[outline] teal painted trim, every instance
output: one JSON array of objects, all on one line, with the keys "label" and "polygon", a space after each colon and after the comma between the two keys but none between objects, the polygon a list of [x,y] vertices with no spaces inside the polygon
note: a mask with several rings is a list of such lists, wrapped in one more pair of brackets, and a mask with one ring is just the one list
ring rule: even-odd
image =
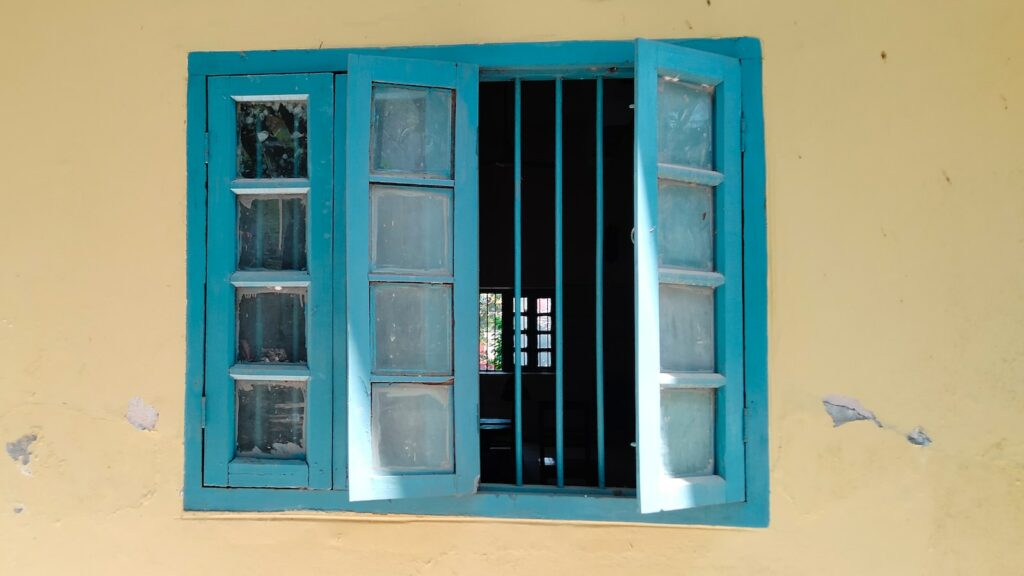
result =
[{"label": "teal painted trim", "polygon": [[[228,463],[233,459],[235,448],[235,388],[231,372],[236,358],[236,295],[234,281],[247,284],[283,281],[295,282],[308,277],[306,327],[309,380],[307,384],[306,451],[309,468],[307,487],[328,488],[331,484],[331,350],[330,343],[331,301],[329,287],[332,178],[333,162],[333,80],[330,74],[314,75],[236,77],[210,79],[209,108],[210,115],[209,242],[207,273],[206,366],[206,424],[204,463],[204,483],[216,486],[231,485]],[[237,250],[237,224],[235,184],[236,155],[235,96],[308,94],[310,133],[308,137],[310,167],[307,247],[310,274],[279,272],[236,272]]]},{"label": "teal painted trim", "polygon": [[[587,69],[632,68],[634,60],[634,40],[613,40],[609,41],[584,41],[426,46],[268,51],[194,52],[189,54],[189,76],[208,75],[269,74],[347,71],[349,55],[357,54],[463,62],[476,65],[485,71],[516,70],[535,74],[547,71],[562,75]],[[759,43],[753,38],[726,38],[722,39],[666,39],[666,43],[737,58],[760,57]]]},{"label": "teal painted trim", "polygon": [[522,121],[521,100],[521,81],[517,79],[514,85],[515,94],[514,127],[514,300],[513,305],[514,315],[513,319],[514,327],[514,379],[515,437],[516,485],[523,485],[523,418],[522,401],[523,393],[522,370],[521,321],[522,311],[521,307],[522,297],[522,142],[521,125]]},{"label": "teal painted trim", "polygon": [[714,373],[702,373],[660,372],[658,381],[662,389],[692,389],[696,388],[701,389],[721,388],[727,384],[727,379],[720,374]]},{"label": "teal painted trim", "polygon": [[564,319],[563,307],[564,303],[563,285],[564,281],[563,244],[563,88],[562,78],[555,80],[555,254],[555,405],[556,427],[556,475],[558,488],[564,486],[564,355],[563,341]]},{"label": "teal painted trim", "polygon": [[[478,269],[477,190],[478,70],[475,66],[443,62],[350,55],[347,100],[346,208],[349,369],[348,374],[348,486],[353,499],[363,501],[472,493],[479,478],[477,337]],[[367,247],[370,231],[370,186],[381,181],[394,182],[395,175],[376,176],[369,169],[372,85],[377,82],[447,88],[455,90],[454,203],[454,275],[449,278],[371,274]],[[419,283],[435,280],[452,285],[453,319],[453,402],[455,473],[384,475],[374,466],[371,425],[372,383],[396,381],[397,371],[373,369],[374,323],[370,320],[375,317],[371,286],[373,279],[396,283]],[[429,374],[397,378],[408,383]],[[426,181],[407,179],[420,185]],[[428,377],[423,382],[436,382]]]},{"label": "teal painted trim", "polygon": [[[742,230],[742,171],[740,149],[740,81],[738,60],[659,42],[638,40],[635,71],[636,109],[636,245],[638,489],[640,508],[644,513],[742,501],[745,492],[743,429],[743,371]],[[663,376],[660,371],[659,289],[663,279],[674,283],[688,278],[719,283],[715,293],[715,327],[716,370],[726,381],[717,388],[715,415],[715,477],[677,479],[663,473],[661,457],[667,439],[661,437],[661,395]],[[715,262],[718,275],[659,269],[657,239],[659,178],[664,172],[673,177],[715,174],[710,171],[696,171],[657,164],[657,93],[660,74],[715,86],[714,165],[723,175],[715,193]],[[669,375],[671,388],[681,385],[674,375]]]},{"label": "teal painted trim", "polygon": [[307,194],[311,185],[309,180],[304,178],[280,178],[278,179],[233,179],[230,184],[231,190],[237,194],[265,194],[270,195],[293,194]]},{"label": "teal painted trim", "polygon": [[310,273],[302,271],[238,271],[231,274],[229,281],[234,287],[260,287],[264,288],[281,287],[308,287],[312,281]]},{"label": "teal painted trim", "polygon": [[725,276],[717,272],[713,272],[667,268],[661,268],[658,273],[659,281],[666,284],[683,284],[692,286],[716,288],[725,284]]},{"label": "teal painted trim", "polygon": [[235,380],[294,381],[308,381],[310,377],[310,371],[308,365],[292,364],[246,363],[239,363],[230,367],[228,371],[229,376]]},{"label": "teal painted trim", "polygon": [[206,304],[205,297],[207,240],[206,235],[207,201],[206,126],[207,95],[206,76],[190,76],[188,80],[186,138],[187,145],[186,268],[186,354],[184,413],[184,490],[188,495],[200,489],[203,483],[203,415],[205,368],[205,322]]},{"label": "teal painted trim", "polygon": [[[333,247],[333,362],[333,390],[334,398],[333,421],[334,440],[333,447],[333,488],[338,489],[348,489],[348,379],[349,374],[348,357],[348,319],[347,280],[348,268],[346,239],[347,219],[345,190],[347,158],[343,146],[336,145],[334,172],[334,181],[338,184],[334,192],[334,229],[332,233]],[[334,123],[335,143],[344,142],[347,135],[347,111],[348,79],[346,75],[340,74],[334,78]]]},{"label": "teal painted trim", "polygon": [[596,195],[595,274],[595,377],[598,486],[604,489],[606,482],[605,447],[604,371],[604,327],[603,316],[604,290],[604,192],[603,97],[604,89],[603,78],[597,78],[596,83],[596,149],[595,153],[596,163]]},{"label": "teal painted trim", "polygon": [[761,518],[752,514],[746,504],[729,504],[641,515],[637,510],[636,499],[629,497],[559,494],[538,494],[511,492],[494,493],[487,491],[460,497],[421,498],[363,502],[350,502],[347,491],[283,490],[200,488],[189,494],[186,503],[189,510],[250,511],[328,510],[388,515],[401,514],[436,516],[476,517],[578,521],[619,522],[661,524],[719,525],[745,527],[761,526]]},{"label": "teal painted trim", "polygon": [[309,467],[305,460],[283,460],[248,458],[243,457],[232,460],[228,465],[230,486],[247,487],[298,488],[308,487],[309,483]]},{"label": "teal painted trim", "polygon": [[751,37],[739,40],[745,56],[740,60],[743,86],[741,98],[745,124],[743,161],[744,327],[746,465],[746,502],[744,511],[750,526],[767,527],[770,520],[770,496],[768,402],[768,247],[767,243],[765,137],[762,85],[762,62],[760,41]]},{"label": "teal painted trim", "polygon": [[373,173],[373,179],[374,183],[399,185],[406,186],[416,186],[435,187],[445,189],[449,189],[455,186],[455,180],[438,178],[426,178],[399,176],[391,174],[386,174]]},{"label": "teal painted trim", "polygon": [[482,484],[478,490],[482,493],[505,494],[519,494],[572,495],[602,497],[614,497],[635,498],[635,490],[626,488],[602,488],[582,486],[572,486],[556,487],[548,485],[528,485],[520,486],[508,484]]},{"label": "teal painted trim", "polygon": [[724,180],[724,175],[719,172],[669,164],[662,164],[658,163],[658,174],[659,178],[673,180],[697,185],[708,186],[717,186]]},{"label": "teal painted trim", "polygon": [[410,283],[449,284],[454,283],[454,276],[421,276],[397,274],[375,273],[370,273],[367,280],[372,283],[393,283],[397,282]]}]

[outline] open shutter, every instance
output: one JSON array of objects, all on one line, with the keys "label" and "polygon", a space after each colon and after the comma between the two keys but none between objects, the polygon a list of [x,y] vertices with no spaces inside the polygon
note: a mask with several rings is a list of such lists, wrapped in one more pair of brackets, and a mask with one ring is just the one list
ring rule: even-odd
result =
[{"label": "open shutter", "polygon": [[479,472],[477,338],[478,263],[477,140],[478,110],[478,67],[453,63],[352,55],[348,69],[346,210],[348,315],[348,445],[350,501],[467,494],[475,491]]},{"label": "open shutter", "polygon": [[740,68],[735,59],[658,42],[638,40],[636,47],[635,105],[636,148],[635,203],[638,498],[642,514],[740,501],[745,497],[743,425],[742,258]]}]

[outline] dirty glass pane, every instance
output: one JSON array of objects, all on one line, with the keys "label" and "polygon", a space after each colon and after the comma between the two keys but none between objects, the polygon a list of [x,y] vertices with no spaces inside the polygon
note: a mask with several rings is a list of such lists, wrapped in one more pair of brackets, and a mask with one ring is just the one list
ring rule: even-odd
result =
[{"label": "dirty glass pane", "polygon": [[658,197],[658,241],[659,265],[709,271],[713,270],[714,261],[713,242],[713,189],[705,186],[696,186],[663,180],[659,182]]},{"label": "dirty glass pane", "polygon": [[453,106],[453,91],[446,89],[411,87],[382,84],[374,84],[372,92],[371,170],[376,173],[413,175],[430,178],[452,178]]},{"label": "dirty glass pane", "polygon": [[713,169],[713,88],[679,81],[673,77],[659,76],[658,82],[657,123],[658,162],[704,169]]},{"label": "dirty glass pane", "polygon": [[551,331],[551,316],[537,316],[537,330],[543,332],[547,332]]},{"label": "dirty glass pane", "polygon": [[304,196],[280,196],[272,197],[249,195],[239,195],[238,200],[238,270],[305,270],[307,266],[306,253],[306,201]]},{"label": "dirty glass pane", "polygon": [[667,475],[675,477],[709,475],[714,473],[714,455],[715,389],[663,389],[661,393],[661,409],[662,415],[661,428],[663,440],[663,466]]},{"label": "dirty glass pane", "polygon": [[239,101],[236,106],[237,139],[237,174],[239,178],[308,178],[307,117],[307,101]]},{"label": "dirty glass pane", "polygon": [[238,288],[237,293],[237,338],[239,362],[306,363],[305,313],[306,293],[305,288]]},{"label": "dirty glass pane", "polygon": [[504,352],[502,303],[503,295],[499,293],[481,293],[479,305],[479,370],[484,371],[499,371],[503,369]]},{"label": "dirty glass pane", "polygon": [[705,288],[663,284],[659,288],[660,322],[660,347],[661,367],[663,371],[677,372],[694,371],[711,373],[715,368],[714,325],[714,292],[712,288]]},{"label": "dirty glass pane", "polygon": [[454,466],[452,386],[403,383],[395,384],[376,384],[372,384],[371,416],[371,431],[374,467],[387,472],[453,472]]},{"label": "dirty glass pane", "polygon": [[374,372],[395,372],[419,374],[450,374],[452,370],[452,294],[450,285],[440,284],[394,283],[376,283],[371,285],[371,295],[374,320]]},{"label": "dirty glass pane", "polygon": [[452,274],[452,260],[451,193],[447,190],[384,186],[373,186],[371,190],[371,264],[374,272],[391,272],[408,274],[447,275]]},{"label": "dirty glass pane", "polygon": [[305,455],[304,425],[306,404],[305,384],[301,382],[275,381],[236,381],[236,408],[237,412],[236,452],[239,456],[287,459],[303,459]]}]

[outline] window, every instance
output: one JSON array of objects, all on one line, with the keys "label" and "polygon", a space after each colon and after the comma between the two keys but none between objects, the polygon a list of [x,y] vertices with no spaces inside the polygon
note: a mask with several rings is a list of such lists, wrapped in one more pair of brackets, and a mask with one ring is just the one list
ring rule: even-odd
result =
[{"label": "window", "polygon": [[603,42],[191,55],[189,88],[189,290],[185,505],[190,509],[255,510],[299,509],[761,526],[767,523],[766,361],[763,144],[760,99],[760,48],[756,40]]}]

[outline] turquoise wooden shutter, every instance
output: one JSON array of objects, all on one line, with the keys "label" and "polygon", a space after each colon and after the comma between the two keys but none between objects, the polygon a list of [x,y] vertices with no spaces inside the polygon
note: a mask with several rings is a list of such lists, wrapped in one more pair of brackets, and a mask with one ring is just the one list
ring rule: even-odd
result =
[{"label": "turquoise wooden shutter", "polygon": [[205,422],[203,483],[208,486],[329,488],[332,484],[331,291],[331,222],[333,179],[333,81],[330,73],[210,78],[209,83],[209,201],[206,340]]},{"label": "turquoise wooden shutter", "polygon": [[743,427],[742,255],[740,67],[734,59],[658,42],[636,41],[636,152],[635,205],[638,488],[640,511],[646,513],[741,501],[745,493]]},{"label": "turquoise wooden shutter", "polygon": [[479,473],[477,342],[478,254],[477,150],[478,70],[474,65],[353,55],[349,58],[347,120],[347,181],[346,202],[348,329],[348,421],[349,499],[354,501],[463,494],[475,491]]}]

